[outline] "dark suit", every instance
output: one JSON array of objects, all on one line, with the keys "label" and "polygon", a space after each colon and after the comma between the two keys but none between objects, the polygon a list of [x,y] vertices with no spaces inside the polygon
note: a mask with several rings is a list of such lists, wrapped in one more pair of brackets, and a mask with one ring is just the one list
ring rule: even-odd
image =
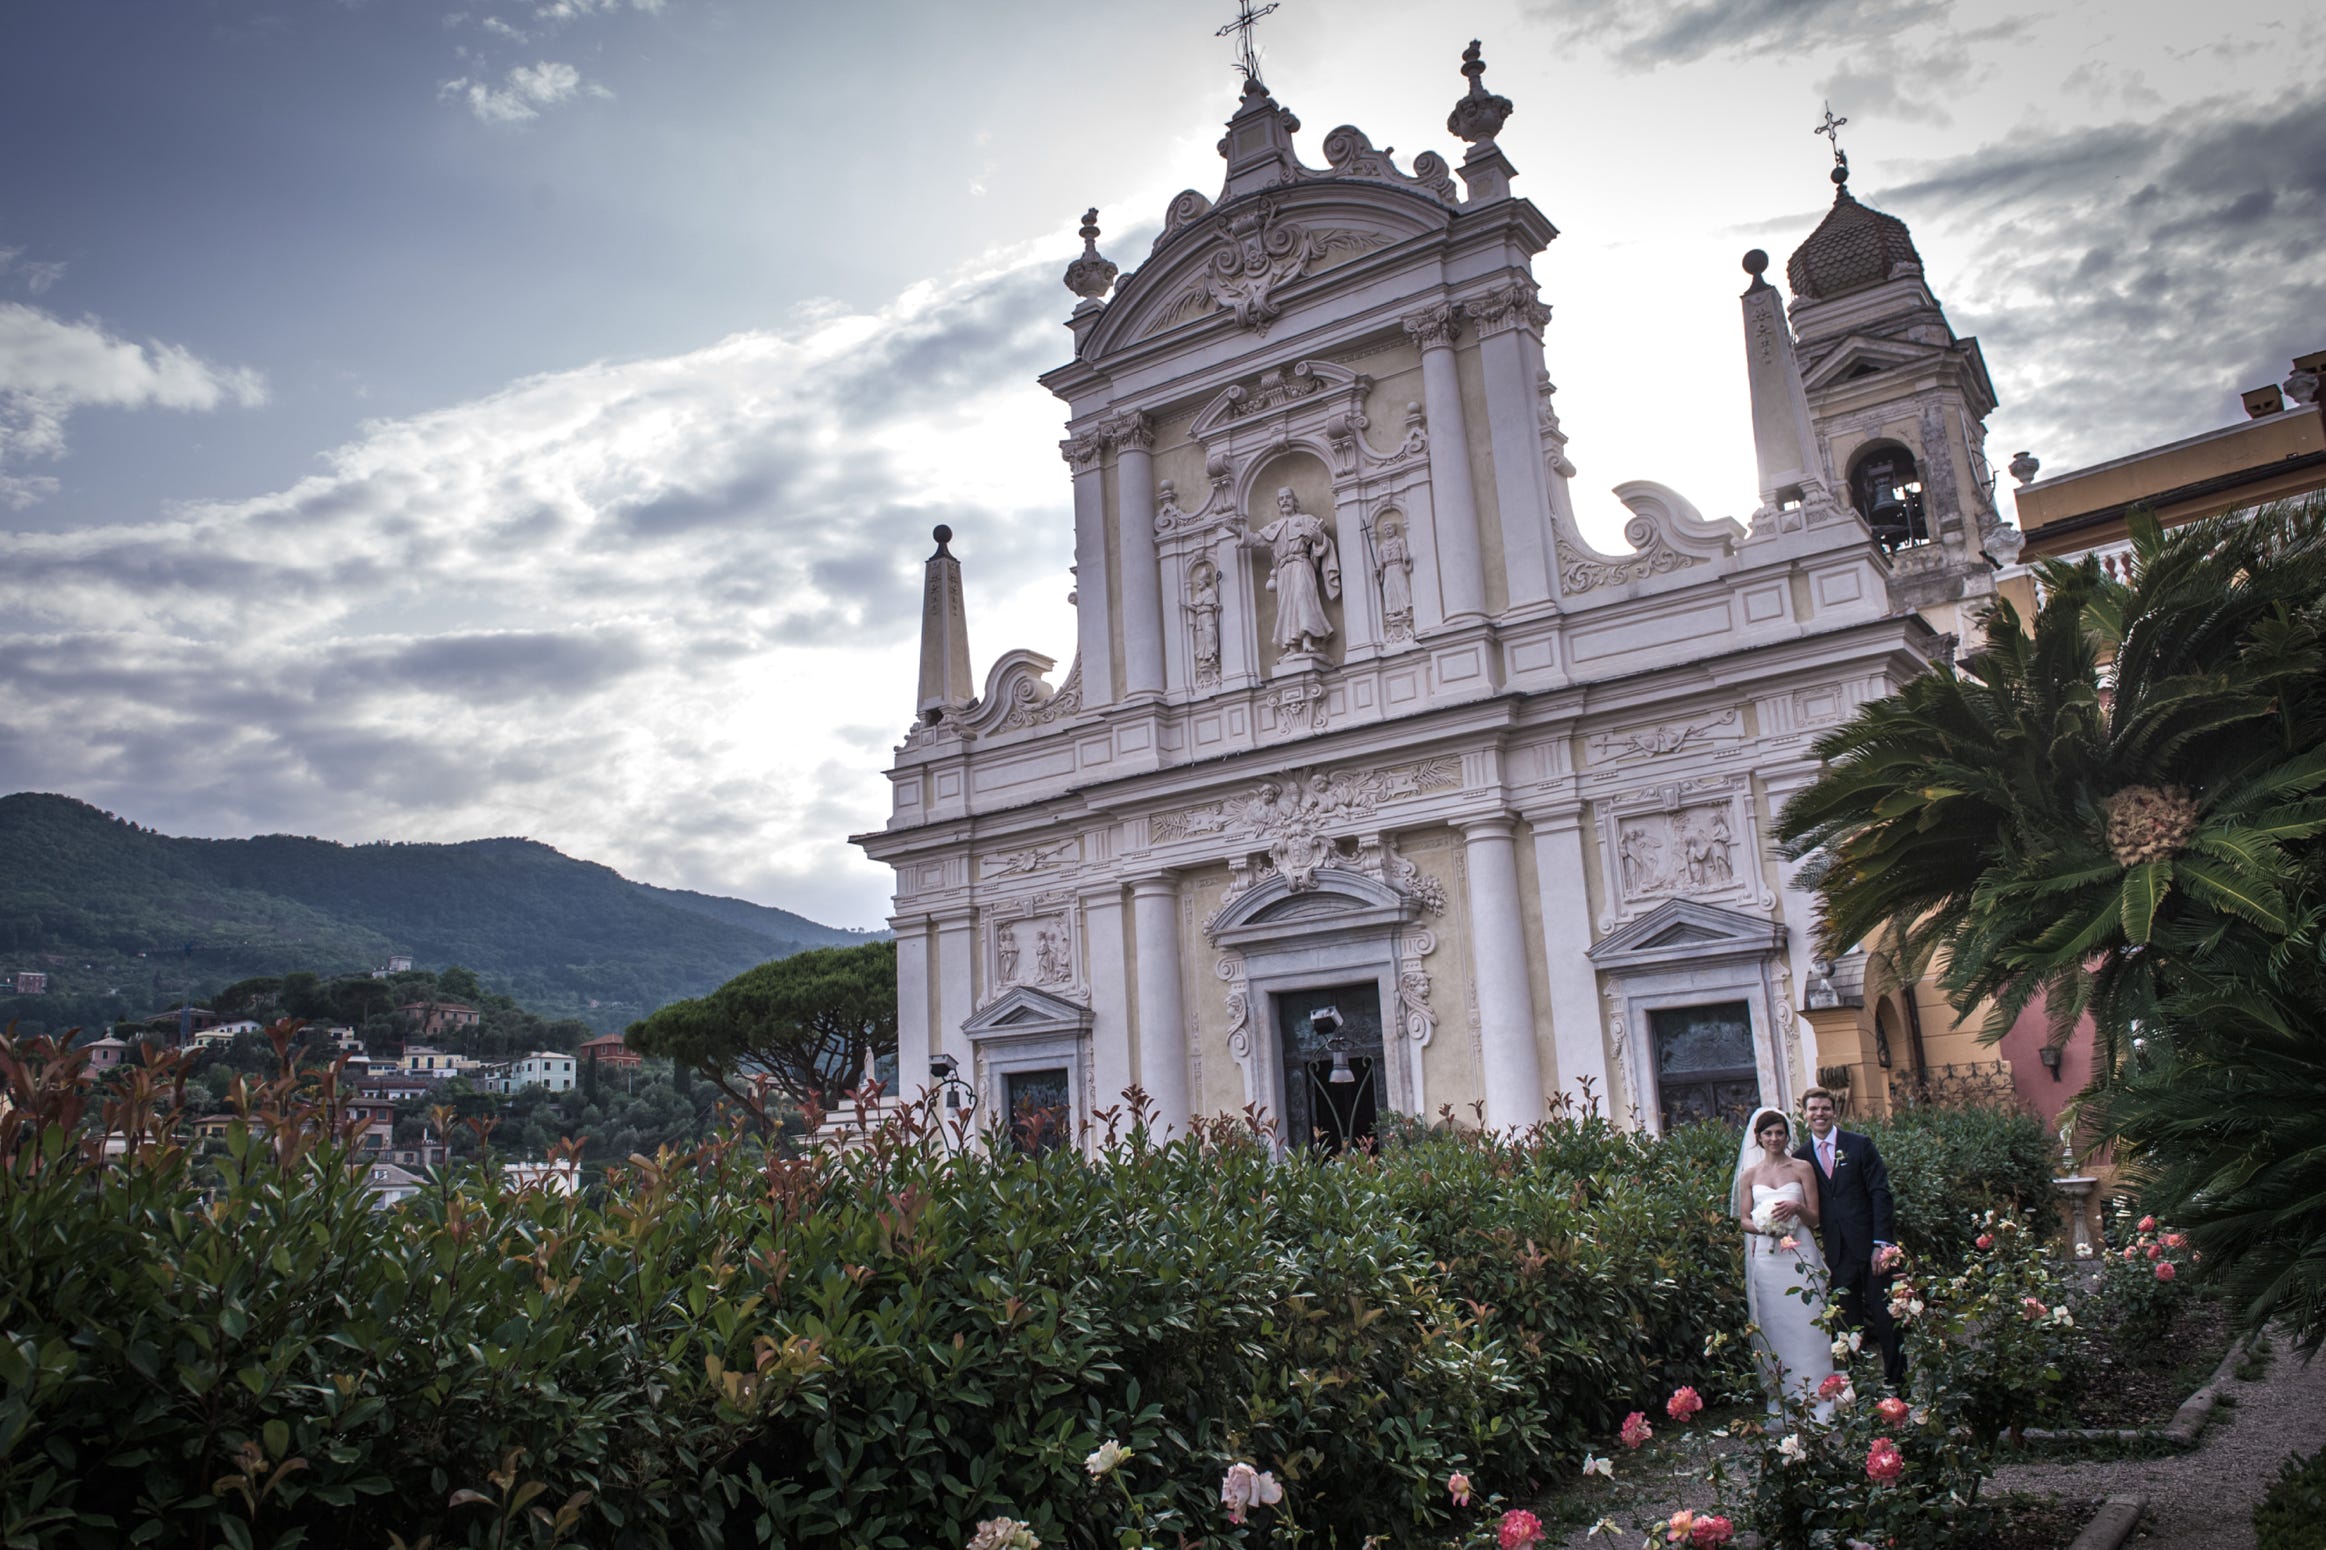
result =
[{"label": "dark suit", "polygon": [[1820,1236],[1836,1300],[1849,1327],[1864,1330],[1882,1354],[1886,1378],[1894,1388],[1904,1381],[1904,1363],[1899,1335],[1888,1309],[1890,1275],[1876,1275],[1870,1261],[1878,1243],[1895,1243],[1894,1204],[1884,1162],[1870,1137],[1838,1129],[1834,1130],[1835,1166],[1830,1178],[1819,1165],[1814,1136],[1806,1140],[1793,1154],[1817,1170],[1820,1201]]}]

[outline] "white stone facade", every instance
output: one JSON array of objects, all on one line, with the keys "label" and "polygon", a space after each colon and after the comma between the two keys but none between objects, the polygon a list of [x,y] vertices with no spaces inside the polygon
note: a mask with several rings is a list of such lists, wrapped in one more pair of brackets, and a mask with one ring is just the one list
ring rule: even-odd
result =
[{"label": "white stone facade", "polygon": [[[1380,1109],[1519,1127],[1544,1117],[1548,1095],[1583,1091],[1652,1126],[1668,1104],[1656,1030],[1705,1006],[1752,1032],[1746,1086],[1780,1104],[1815,1079],[1814,1036],[1794,1008],[1809,977],[1810,905],[1768,846],[1774,812],[1813,772],[1814,737],[1925,667],[1939,636],[1894,594],[1893,564],[1824,474],[1771,490],[1750,523],[1708,519],[1660,484],[1621,484],[1629,552],[1598,553],[1576,528],[1531,262],[1557,232],[1510,184],[1491,114],[1455,178],[1435,154],[1402,171],[1353,127],[1324,136],[1322,171],[1292,154],[1294,119],[1254,84],[1229,124],[1221,195],[1180,194],[1147,261],[1111,287],[1092,222],[1073,274],[1075,359],[1043,379],[1068,406],[1064,451],[1074,491],[1079,657],[1061,681],[1035,652],[1005,652],[972,699],[924,670],[919,720],[894,757],[892,819],[857,843],[893,867],[906,1085],[938,1054],[956,1058],[989,1116],[1009,1111],[1012,1075],[1055,1082],[1080,1130],[1136,1083],[1169,1126],[1250,1106],[1283,1115],[1305,1076],[1285,1017],[1329,991],[1381,1030],[1366,1054]],[[1763,442],[1788,436],[1802,465],[1819,459],[1788,337],[1766,367],[1786,401],[1755,420]],[[950,663],[965,637],[955,559],[932,556],[924,662]],[[1330,633],[1288,626],[1277,605],[1321,611]]]}]

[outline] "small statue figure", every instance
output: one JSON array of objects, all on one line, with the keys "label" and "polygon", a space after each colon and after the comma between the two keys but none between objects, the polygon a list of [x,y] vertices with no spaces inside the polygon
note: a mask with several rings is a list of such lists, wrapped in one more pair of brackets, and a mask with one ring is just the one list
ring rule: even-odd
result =
[{"label": "small statue figure", "polygon": [[1014,927],[1005,925],[997,932],[997,952],[1000,982],[1004,985],[1017,984],[1020,953]]},{"label": "small statue figure", "polygon": [[1269,549],[1273,567],[1266,588],[1276,594],[1277,606],[1274,642],[1282,655],[1314,656],[1335,631],[1325,608],[1326,600],[1340,596],[1341,580],[1336,547],[1323,521],[1300,510],[1293,490],[1286,486],[1277,491],[1278,518],[1255,532],[1246,527],[1239,541],[1247,547]]},{"label": "small statue figure", "polygon": [[1378,530],[1375,549],[1377,574],[1383,605],[1383,619],[1387,638],[1393,641],[1411,640],[1412,636],[1413,598],[1411,583],[1411,563],[1407,540],[1402,527],[1394,522],[1386,522]]},{"label": "small statue figure", "polygon": [[1220,678],[1221,648],[1219,621],[1221,608],[1218,570],[1208,561],[1199,561],[1190,573],[1191,598],[1188,605],[1194,650],[1195,682],[1200,687],[1216,686]]}]

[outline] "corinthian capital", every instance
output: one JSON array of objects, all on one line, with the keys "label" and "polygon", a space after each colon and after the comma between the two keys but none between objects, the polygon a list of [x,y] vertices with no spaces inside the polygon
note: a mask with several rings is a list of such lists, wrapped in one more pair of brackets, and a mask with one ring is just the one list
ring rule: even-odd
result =
[{"label": "corinthian capital", "polygon": [[1151,416],[1141,412],[1130,411],[1108,419],[1099,427],[1099,433],[1119,450],[1150,450],[1154,443],[1154,425]]},{"label": "corinthian capital", "polygon": [[1438,303],[1406,316],[1400,320],[1407,335],[1425,350],[1434,347],[1449,347],[1459,330],[1460,323],[1457,305],[1453,303]]},{"label": "corinthian capital", "polygon": [[1551,317],[1550,308],[1538,300],[1534,285],[1520,280],[1509,280],[1467,300],[1462,305],[1466,314],[1476,321],[1482,338],[1522,327],[1538,336]]},{"label": "corinthian capital", "polygon": [[1104,449],[1104,441],[1099,434],[1085,433],[1062,440],[1059,444],[1062,458],[1079,473],[1095,466]]}]

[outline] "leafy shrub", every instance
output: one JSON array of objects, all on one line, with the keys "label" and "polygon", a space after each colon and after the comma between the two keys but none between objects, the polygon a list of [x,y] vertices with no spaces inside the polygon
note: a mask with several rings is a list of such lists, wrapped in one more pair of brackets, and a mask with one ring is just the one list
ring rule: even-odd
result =
[{"label": "leafy shrub", "polygon": [[[394,1210],[375,1210],[330,1080],[294,1068],[231,1095],[243,1120],[206,1156],[181,1131],[170,1057],[92,1088],[73,1052],[0,1040],[10,1111],[0,1117],[0,1542],[48,1545],[378,1546],[389,1533],[450,1544],[963,1546],[983,1519],[1021,1519],[1050,1547],[1261,1543],[1294,1527],[1310,1546],[1441,1542],[1455,1520],[1445,1480],[1461,1469],[1488,1495],[1519,1496],[1638,1406],[1684,1382],[1714,1396],[1750,1387],[1721,1334],[1743,1324],[1738,1236],[1724,1206],[1735,1141],[1719,1126],[1649,1138],[1571,1108],[1524,1138],[1420,1126],[1378,1156],[1277,1159],[1248,1124],[1221,1122],[1165,1147],[1136,1132],[1098,1165],[1066,1152],[952,1155],[917,1118],[802,1157],[739,1137],[632,1161],[582,1197],[508,1191],[489,1159],[445,1170]],[[1286,1498],[1229,1523],[1217,1482],[1239,1460],[1274,1473]],[[1130,1453],[1101,1480],[1083,1462],[1110,1437]]]},{"label": "leafy shrub", "polygon": [[2304,1457],[2297,1455],[2286,1458],[2276,1479],[2255,1508],[2253,1513],[2257,1550],[2326,1550],[2326,1450]]},{"label": "leafy shrub", "polygon": [[[1978,1498],[2000,1432],[2036,1418],[2061,1382],[2061,1357],[2073,1322],[2054,1254],[2034,1229],[2006,1213],[1985,1212],[1966,1262],[1908,1265],[1891,1286],[1891,1311],[1911,1344],[1906,1392],[1883,1397],[1878,1362],[1869,1342],[1861,1352],[1837,1346],[1837,1367],[1850,1384],[1828,1419],[1819,1420],[1812,1400],[1789,1398],[1786,1436],[1772,1428],[1758,1451],[1740,1516],[1780,1550],[1801,1550],[1859,1540],[1913,1550],[1937,1550],[1974,1539],[1987,1520]],[[1828,1305],[1828,1327],[1839,1329],[1839,1312]]]},{"label": "leafy shrub", "polygon": [[2014,1213],[2030,1210],[2049,1225],[2056,1144],[2034,1117],[2018,1111],[1986,1106],[1933,1106],[1902,1110],[1888,1119],[1863,1124],[1882,1152],[1894,1194],[1901,1245],[1918,1260],[1954,1260],[1968,1254],[1982,1213],[1991,1208]]}]

